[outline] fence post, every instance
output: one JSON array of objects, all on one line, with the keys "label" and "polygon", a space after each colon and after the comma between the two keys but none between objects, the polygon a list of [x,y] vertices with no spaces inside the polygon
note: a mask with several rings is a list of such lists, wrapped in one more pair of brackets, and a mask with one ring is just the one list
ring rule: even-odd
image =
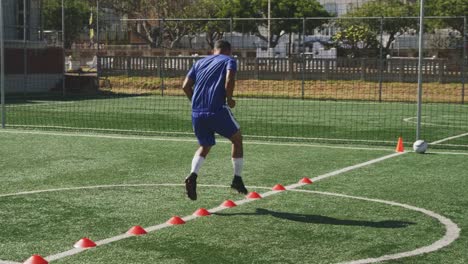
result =
[{"label": "fence post", "polygon": [[421,129],[422,107],[422,103],[423,89],[422,85],[423,77],[422,71],[424,51],[423,39],[424,33],[424,0],[421,0],[420,9],[419,35],[419,43],[418,72],[418,78],[417,101],[417,117],[416,136],[416,140],[419,140],[421,137]]},{"label": "fence post", "polygon": [[323,63],[324,61],[324,74],[325,72],[324,76],[325,74],[324,79],[327,80],[328,80],[329,76],[329,60],[328,58],[326,59],[321,59]]},{"label": "fence post", "polygon": [[302,21],[302,25],[303,23],[302,28],[303,26],[302,31],[302,53],[305,53],[306,49],[305,48],[305,40],[306,28],[305,30],[306,25],[306,21],[305,16]]},{"label": "fence post", "polygon": [[361,74],[359,75],[361,75],[360,79],[364,81],[365,79],[366,67],[365,63],[365,59],[363,58],[361,58],[360,61]]},{"label": "fence post", "polygon": [[[288,69],[289,75],[289,80],[292,80],[294,77],[294,69],[293,60],[291,56],[289,56],[286,62],[287,62]],[[279,70],[282,71],[282,69]]]},{"label": "fence post", "polygon": [[161,78],[161,57],[157,56],[159,57],[156,57],[157,66],[156,69],[157,67],[156,72],[156,76],[159,78]]},{"label": "fence post", "polygon": [[[164,68],[165,66],[166,48],[163,42],[164,41],[161,36],[161,42],[163,51],[163,55],[164,56],[160,57],[159,63],[160,61],[160,69],[159,74],[160,72],[161,88],[161,96],[164,96],[164,92],[165,84],[164,80],[165,74]],[[165,25],[166,25],[165,21],[165,17],[163,17],[161,23],[162,21],[162,26],[160,26],[160,33],[162,37],[165,30]]]},{"label": "fence post", "polygon": [[466,63],[468,59],[467,56],[466,52],[468,47],[467,36],[468,32],[466,28],[467,26],[467,18],[468,17],[464,16],[463,37],[463,42],[462,46],[463,50],[462,60],[461,69],[462,87],[461,98],[461,104],[464,104],[465,90],[465,84],[466,78],[465,80]]},{"label": "fence post", "polygon": [[27,15],[26,17],[27,11],[27,4],[26,0],[23,0],[23,95],[26,100],[26,98],[28,81],[27,78],[27,30],[27,26],[26,28],[27,22]]},{"label": "fence post", "polygon": [[301,76],[301,97],[303,101],[305,98],[305,78],[306,64],[305,51],[306,51],[305,47],[305,43],[306,25],[306,21],[305,16],[302,20],[302,46],[301,61],[302,65]]},{"label": "fence post", "polygon": [[399,68],[398,69],[399,77],[399,81],[402,82],[404,81],[404,69],[405,65],[403,61],[403,59],[399,58],[398,61]]},{"label": "fence post", "polygon": [[[438,80],[439,78],[439,83],[443,83],[444,82],[444,78],[445,64],[443,60],[438,60],[438,68],[439,72],[438,73],[439,75]],[[435,67],[434,65],[433,67]]]},{"label": "fence post", "polygon": [[5,73],[4,52],[4,40],[3,11],[3,1],[1,1],[0,4],[0,68],[1,66],[0,73],[0,93],[1,115],[1,127],[5,129],[6,117],[5,94],[5,79]]},{"label": "fence post", "polygon": [[129,57],[128,55],[124,58],[126,58],[126,72],[127,78],[130,74],[131,64],[131,57]]},{"label": "fence post", "polygon": [[301,55],[302,68],[301,75],[301,97],[303,101],[305,98],[305,80],[306,62],[305,54],[303,52]]},{"label": "fence post", "polygon": [[97,61],[96,66],[96,75],[98,86],[98,92],[100,88],[100,76],[101,74],[100,73],[101,69],[102,65],[101,67],[102,62],[101,61],[103,58],[97,54],[96,57]]},{"label": "fence post", "polygon": [[164,90],[165,86],[164,79],[164,64],[165,66],[164,58],[166,57],[159,57],[159,75],[161,82],[161,96],[164,96]]},{"label": "fence post", "polygon": [[233,44],[233,19],[231,16],[229,20],[230,24],[230,43]]},{"label": "fence post", "polygon": [[379,102],[382,102],[383,76],[383,62],[384,58],[383,53],[383,17],[381,17],[380,22],[380,50],[379,69],[379,98]]},{"label": "fence post", "polygon": [[66,74],[65,55],[65,46],[66,48],[65,41],[66,43],[65,36],[65,15],[64,0],[61,1],[61,6],[62,22],[61,20],[62,26],[62,45],[63,65],[63,69],[62,88],[62,94],[65,98],[66,94],[66,87],[65,83],[66,79]]},{"label": "fence post", "polygon": [[100,7],[99,4],[99,0],[96,0],[96,28],[97,50],[97,54],[95,55],[99,54],[100,48],[100,41],[99,24],[99,11]]},{"label": "fence post", "polygon": [[255,77],[258,81],[259,79],[259,59],[257,56],[255,59],[255,63],[254,76],[255,74],[254,79]]}]

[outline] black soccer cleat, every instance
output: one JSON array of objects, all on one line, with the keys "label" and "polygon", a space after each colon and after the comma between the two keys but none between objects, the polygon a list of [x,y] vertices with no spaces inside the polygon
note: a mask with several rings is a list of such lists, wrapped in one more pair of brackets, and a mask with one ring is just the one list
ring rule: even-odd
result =
[{"label": "black soccer cleat", "polygon": [[246,195],[248,192],[245,186],[241,177],[239,176],[234,176],[234,177],[231,184],[231,188],[236,190],[238,193]]},{"label": "black soccer cleat", "polygon": [[197,174],[195,173],[191,173],[185,180],[185,184],[186,192],[187,196],[192,200],[197,200],[196,186],[197,184],[196,182],[197,178]]}]

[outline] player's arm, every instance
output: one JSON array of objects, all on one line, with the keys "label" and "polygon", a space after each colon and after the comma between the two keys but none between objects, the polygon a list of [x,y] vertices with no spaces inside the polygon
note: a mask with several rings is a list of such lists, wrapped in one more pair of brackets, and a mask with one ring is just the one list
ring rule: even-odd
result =
[{"label": "player's arm", "polygon": [[193,92],[193,86],[195,82],[194,81],[194,80],[187,76],[184,81],[182,86],[183,90],[187,97],[190,101],[192,100]]},{"label": "player's arm", "polygon": [[236,71],[234,70],[228,70],[226,76],[226,82],[225,86],[226,90],[226,97],[227,103],[229,107],[234,108],[236,104],[235,100],[233,98],[233,94],[235,86],[235,77]]}]

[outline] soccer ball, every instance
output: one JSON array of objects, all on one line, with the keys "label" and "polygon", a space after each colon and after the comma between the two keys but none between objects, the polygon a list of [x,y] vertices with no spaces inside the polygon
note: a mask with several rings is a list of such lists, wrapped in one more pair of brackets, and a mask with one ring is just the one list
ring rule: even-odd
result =
[{"label": "soccer ball", "polygon": [[419,154],[425,153],[428,147],[428,143],[423,140],[417,140],[413,145],[413,150],[417,153],[421,153]]}]

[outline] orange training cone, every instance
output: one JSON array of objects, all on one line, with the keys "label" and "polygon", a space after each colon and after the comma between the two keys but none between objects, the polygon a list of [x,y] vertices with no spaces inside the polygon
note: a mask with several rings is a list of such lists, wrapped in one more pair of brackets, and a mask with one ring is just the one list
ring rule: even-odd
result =
[{"label": "orange training cone", "polygon": [[143,228],[140,226],[138,225],[133,227],[127,231],[127,234],[132,235],[142,235],[147,234],[147,231]]},{"label": "orange training cone", "polygon": [[173,217],[166,222],[168,224],[174,225],[178,225],[185,224],[185,221],[181,218],[179,216],[175,216]]},{"label": "orange training cone", "polygon": [[298,182],[305,184],[312,184],[313,183],[311,179],[309,178],[305,177],[303,178]]},{"label": "orange training cone", "polygon": [[198,216],[208,216],[212,214],[207,210],[205,208],[201,208],[199,209],[193,213],[193,215]]},{"label": "orange training cone", "polygon": [[23,263],[25,264],[48,264],[48,262],[43,258],[39,255],[34,255],[29,258],[26,262]]},{"label": "orange training cone", "polygon": [[73,247],[78,248],[91,248],[96,246],[96,243],[88,238],[87,239],[86,237],[81,239],[73,245],[75,246]]},{"label": "orange training cone", "polygon": [[256,192],[253,192],[249,193],[246,197],[246,198],[253,199],[258,199],[262,198],[261,195]]},{"label": "orange training cone", "polygon": [[404,152],[404,146],[402,137],[400,137],[398,138],[398,142],[396,148],[396,150],[394,151],[399,152]]},{"label": "orange training cone", "polygon": [[284,185],[279,184],[276,184],[272,189],[272,190],[277,191],[283,191],[287,189],[283,186]]},{"label": "orange training cone", "polygon": [[233,207],[237,206],[237,204],[231,200],[225,200],[227,201],[223,202],[222,206],[230,208]]}]

